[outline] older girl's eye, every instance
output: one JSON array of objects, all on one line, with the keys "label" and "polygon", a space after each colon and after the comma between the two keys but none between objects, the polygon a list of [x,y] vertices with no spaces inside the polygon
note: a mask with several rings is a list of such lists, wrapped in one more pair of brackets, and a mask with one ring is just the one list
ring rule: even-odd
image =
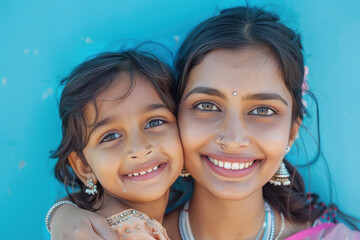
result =
[{"label": "older girl's eye", "polygon": [[196,108],[202,111],[219,111],[219,109],[215,104],[208,102],[201,102],[194,106]]},{"label": "older girl's eye", "polygon": [[270,108],[266,107],[259,107],[255,109],[250,112],[250,115],[265,116],[271,116],[275,114],[275,111]]},{"label": "older girl's eye", "polygon": [[165,123],[165,121],[158,119],[154,120],[153,120],[146,124],[145,129],[147,129],[159,126]]},{"label": "older girl's eye", "polygon": [[101,143],[108,142],[115,140],[121,137],[122,137],[122,135],[118,133],[109,133],[111,134],[107,134],[101,141]]}]

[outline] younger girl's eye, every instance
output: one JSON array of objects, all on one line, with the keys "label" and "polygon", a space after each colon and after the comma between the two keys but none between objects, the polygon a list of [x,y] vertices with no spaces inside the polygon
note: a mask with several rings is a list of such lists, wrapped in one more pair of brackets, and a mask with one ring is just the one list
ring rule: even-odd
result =
[{"label": "younger girl's eye", "polygon": [[250,112],[250,115],[265,116],[271,116],[275,114],[275,111],[270,108],[266,107],[259,107],[255,109]]},{"label": "younger girl's eye", "polygon": [[153,120],[146,124],[145,129],[156,127],[161,125],[165,123],[165,121],[158,119],[154,119],[156,120]]},{"label": "younger girl's eye", "polygon": [[219,111],[219,109],[215,104],[208,102],[201,102],[194,106],[196,108],[202,111]]},{"label": "younger girl's eye", "polygon": [[122,135],[118,133],[109,133],[111,134],[107,134],[101,141],[101,143],[108,142],[115,140],[121,137]]}]

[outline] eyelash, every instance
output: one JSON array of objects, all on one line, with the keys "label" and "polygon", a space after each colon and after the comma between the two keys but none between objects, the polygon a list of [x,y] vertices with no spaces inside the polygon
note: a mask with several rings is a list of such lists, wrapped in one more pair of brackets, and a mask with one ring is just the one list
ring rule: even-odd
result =
[{"label": "eyelash", "polygon": [[[159,119],[156,119],[152,120],[148,123],[146,124],[145,129],[147,129],[160,126],[166,123],[166,121]],[[154,123],[157,122],[158,124],[151,126],[153,122]]]},{"label": "eyelash", "polygon": [[[113,141],[122,137],[124,135],[117,133],[108,133],[100,142],[100,143],[104,143]],[[167,122],[166,121],[158,119],[154,119],[156,120],[152,120],[145,126],[145,130],[146,129],[157,127],[162,125]],[[158,123],[155,125],[151,126],[152,124],[153,123]]]},{"label": "eyelash", "polygon": [[[197,103],[192,107],[195,108],[203,112],[210,112],[215,111],[220,112],[220,109],[214,104],[210,102],[201,102]],[[206,109],[205,110],[203,106],[204,104],[208,104],[212,106],[210,110]],[[201,106],[203,107],[200,107]],[[214,109],[215,108],[217,109]]]},{"label": "eyelash", "polygon": [[118,133],[110,133],[106,135],[100,142],[101,143],[109,142],[117,139],[121,137],[122,137],[122,135]]},{"label": "eyelash", "polygon": [[[249,115],[253,115],[263,117],[270,117],[277,114],[277,111],[269,107],[263,106],[259,107],[258,107],[253,110],[249,112]],[[268,111],[267,113],[270,111],[272,112],[270,114],[259,114],[259,109],[262,109]],[[258,113],[253,113],[256,111]]]},{"label": "eyelash", "polygon": [[[277,114],[277,111],[272,108],[265,106],[260,106],[262,107],[258,107],[251,111],[250,111],[249,115],[253,115],[261,117],[270,117]],[[199,102],[192,107],[195,108],[203,112],[208,112],[217,111],[219,112],[220,110],[216,105],[210,102]],[[211,105],[211,109],[210,110],[206,109],[205,110],[203,104],[207,104]],[[270,114],[261,114],[259,112],[260,109],[265,110],[269,113],[270,111]]]}]

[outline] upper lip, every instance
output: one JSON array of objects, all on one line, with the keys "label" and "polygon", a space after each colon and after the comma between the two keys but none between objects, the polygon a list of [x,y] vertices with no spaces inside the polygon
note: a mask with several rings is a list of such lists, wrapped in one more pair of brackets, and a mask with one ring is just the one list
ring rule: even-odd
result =
[{"label": "upper lip", "polygon": [[126,175],[136,173],[145,172],[166,162],[164,161],[157,160],[155,161],[151,161],[143,164],[125,172],[120,175]]},{"label": "upper lip", "polygon": [[249,162],[253,162],[254,160],[258,160],[262,158],[260,158],[255,156],[242,154],[240,155],[241,154],[233,155],[235,154],[230,155],[226,154],[208,154],[203,156],[208,156],[219,161],[228,162],[242,162],[244,163]]}]

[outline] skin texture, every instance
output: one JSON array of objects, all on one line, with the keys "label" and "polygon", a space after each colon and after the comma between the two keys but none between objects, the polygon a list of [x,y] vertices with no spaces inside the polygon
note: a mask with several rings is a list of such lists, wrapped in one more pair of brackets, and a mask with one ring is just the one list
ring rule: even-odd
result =
[{"label": "skin texture", "polygon": [[[292,98],[281,77],[275,62],[265,49],[259,48],[246,48],[241,50],[216,50],[209,53],[199,65],[195,66],[192,70],[179,107],[178,122],[184,150],[185,166],[196,181],[193,198],[191,198],[189,216],[191,226],[195,239],[253,239],[259,230],[264,218],[264,212],[262,188],[276,172],[285,154],[286,146],[291,146],[299,125],[291,122]],[[255,161],[252,166],[245,170],[227,170],[216,166],[208,160],[208,156],[221,161],[240,164]],[[180,239],[176,229],[178,214],[175,212],[163,221],[168,230],[171,239]],[[276,213],[277,226],[276,231],[280,228],[280,216]],[[289,227],[283,236],[291,234]]]},{"label": "skin texture", "polygon": [[[193,196],[190,203],[189,217],[191,226],[195,239],[254,239],[262,224],[264,217],[262,187],[275,173],[285,155],[286,146],[291,146],[299,126],[291,121],[292,103],[292,98],[281,77],[277,66],[272,58],[264,48],[247,48],[238,51],[218,50],[210,52],[199,65],[193,68],[179,107],[178,122],[184,150],[185,165],[196,181]],[[246,170],[220,170],[210,164],[206,156],[223,161],[243,163],[255,161],[251,167]],[[178,217],[179,211],[174,211],[165,217],[163,224],[167,230],[170,239],[181,239],[178,230]],[[306,228],[307,226],[286,221],[286,226],[282,238]],[[280,229],[280,214],[275,211],[276,225],[276,234]]]},{"label": "skin texture", "polygon": [[[99,111],[98,118],[95,119],[96,113],[94,105],[89,103],[84,110],[84,114],[89,130],[89,141],[83,151],[87,162],[82,161],[74,151],[69,157],[70,164],[82,182],[86,184],[87,179],[92,178],[95,183],[99,182],[105,190],[105,200],[102,207],[96,213],[102,216],[107,217],[129,208],[133,208],[146,213],[152,218],[162,221],[167,201],[169,187],[177,178],[183,165],[182,149],[175,117],[162,101],[149,81],[139,76],[135,76],[135,85],[128,95],[124,98],[130,86],[130,81],[128,75],[122,75],[110,88],[96,98],[96,103]],[[128,176],[134,174],[138,176]],[[140,175],[137,173],[146,173]]]}]

